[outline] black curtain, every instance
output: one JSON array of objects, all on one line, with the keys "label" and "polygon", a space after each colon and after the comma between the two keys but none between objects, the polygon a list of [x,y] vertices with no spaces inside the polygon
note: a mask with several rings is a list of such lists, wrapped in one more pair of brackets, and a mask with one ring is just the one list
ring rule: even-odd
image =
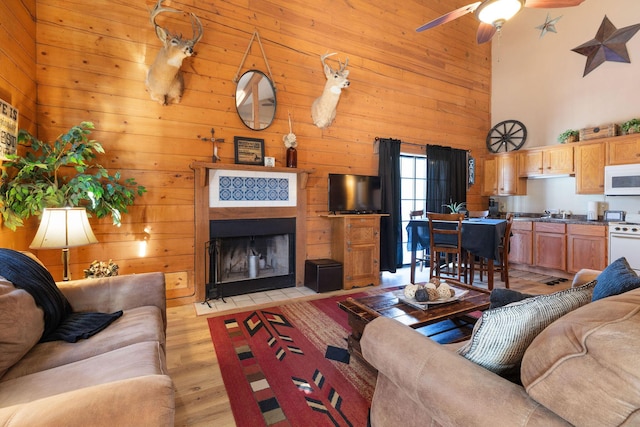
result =
[{"label": "black curtain", "polygon": [[449,211],[444,205],[454,202],[459,203],[466,202],[467,179],[467,151],[448,147],[427,145],[426,153],[427,157],[427,193],[426,208],[427,212],[449,213]]},{"label": "black curtain", "polygon": [[400,162],[400,151],[401,141],[392,139],[379,139],[379,174],[381,181],[382,211],[390,216],[381,217],[380,250],[380,271],[386,271],[395,272],[397,268],[402,266],[401,217],[400,201],[401,197]]}]

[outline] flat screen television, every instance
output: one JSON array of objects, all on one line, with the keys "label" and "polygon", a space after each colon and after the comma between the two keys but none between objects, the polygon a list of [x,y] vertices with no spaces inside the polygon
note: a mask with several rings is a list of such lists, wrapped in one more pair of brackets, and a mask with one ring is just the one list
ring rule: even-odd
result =
[{"label": "flat screen television", "polygon": [[371,176],[348,174],[328,174],[328,211],[335,213],[377,213],[381,211],[382,207],[380,178],[377,176]]}]

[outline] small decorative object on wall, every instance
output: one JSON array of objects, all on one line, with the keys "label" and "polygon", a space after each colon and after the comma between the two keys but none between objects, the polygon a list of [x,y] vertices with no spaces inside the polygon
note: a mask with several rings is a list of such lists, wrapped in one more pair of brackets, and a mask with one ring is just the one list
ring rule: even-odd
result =
[{"label": "small decorative object on wall", "polygon": [[640,28],[640,24],[637,24],[618,29],[613,25],[606,15],[605,15],[596,35],[595,38],[573,49],[574,52],[587,56],[583,77],[588,74],[606,61],[630,63],[630,59],[626,44],[636,33]]},{"label": "small decorative object on wall", "polygon": [[486,144],[489,151],[495,153],[513,151],[520,149],[526,141],[527,135],[527,130],[524,124],[517,120],[505,120],[495,125],[489,132],[486,139]]},{"label": "small decorative object on wall", "polygon": [[258,165],[264,165],[264,139],[250,138],[246,137],[234,136],[235,156],[235,164]]},{"label": "small decorative object on wall", "polygon": [[471,156],[469,154],[468,159],[468,185],[470,186],[475,184],[475,159]]},{"label": "small decorative object on wall", "polygon": [[155,22],[158,15],[164,12],[169,12],[183,14],[180,10],[160,6],[164,0],[158,0],[150,15],[150,19],[163,46],[157,55],[147,74],[146,85],[152,100],[158,101],[163,105],[167,105],[172,102],[179,103],[184,90],[184,83],[180,68],[184,59],[193,55],[193,48],[203,35],[203,28],[201,22],[194,13],[189,13],[193,31],[193,38],[188,40],[183,39],[181,34],[171,34],[168,29],[162,27]]},{"label": "small decorative object on wall", "polygon": [[579,131],[577,130],[568,129],[559,135],[557,139],[561,144],[568,143],[577,142],[579,139]]},{"label": "small decorative object on wall", "polygon": [[212,162],[215,163],[221,160],[218,154],[218,143],[223,143],[225,142],[224,138],[215,138],[214,136],[215,132],[214,128],[211,128],[211,138],[203,137],[202,138],[199,134],[198,137],[203,141],[209,141],[213,143],[213,149]]},{"label": "small decorative object on wall", "polygon": [[287,149],[286,154],[286,163],[287,167],[297,168],[297,139],[296,135],[292,131],[292,125],[290,111],[288,114],[289,124],[289,128],[290,132],[286,135],[283,136],[284,145]]},{"label": "small decorative object on wall", "polygon": [[342,89],[348,87],[350,83],[347,79],[349,72],[346,68],[348,64],[348,57],[343,65],[338,59],[339,69],[334,70],[326,63],[326,59],[331,56],[336,55],[336,53],[326,54],[321,56],[321,63],[323,64],[326,81],[322,95],[314,100],[311,109],[311,113],[314,124],[321,129],[329,127],[335,119],[337,106],[341,93]]},{"label": "small decorative object on wall", "polygon": [[549,13],[548,13],[544,23],[542,25],[535,27],[537,29],[541,31],[539,38],[540,38],[544,37],[547,32],[550,32],[557,33],[555,26],[555,24],[563,17],[561,16],[551,19]]},{"label": "small decorative object on wall", "polygon": [[8,103],[0,99],[0,161],[7,159],[6,155],[13,155],[17,153],[18,125],[18,110]]}]

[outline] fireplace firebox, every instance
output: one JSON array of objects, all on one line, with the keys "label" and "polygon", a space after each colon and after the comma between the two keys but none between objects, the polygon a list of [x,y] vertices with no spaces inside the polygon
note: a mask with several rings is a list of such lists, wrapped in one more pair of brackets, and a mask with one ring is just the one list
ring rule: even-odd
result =
[{"label": "fireplace firebox", "polygon": [[207,270],[206,299],[238,295],[260,291],[271,290],[295,286],[295,244],[296,218],[269,218],[263,219],[210,220],[210,239],[207,245]]}]

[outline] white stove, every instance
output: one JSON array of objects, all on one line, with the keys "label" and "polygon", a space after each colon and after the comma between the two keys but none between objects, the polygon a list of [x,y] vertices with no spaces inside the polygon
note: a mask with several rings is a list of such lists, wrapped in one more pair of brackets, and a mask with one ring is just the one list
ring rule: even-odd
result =
[{"label": "white stove", "polygon": [[624,222],[609,222],[608,232],[609,234],[609,264],[621,257],[625,257],[633,269],[640,275],[640,214],[627,214]]}]

